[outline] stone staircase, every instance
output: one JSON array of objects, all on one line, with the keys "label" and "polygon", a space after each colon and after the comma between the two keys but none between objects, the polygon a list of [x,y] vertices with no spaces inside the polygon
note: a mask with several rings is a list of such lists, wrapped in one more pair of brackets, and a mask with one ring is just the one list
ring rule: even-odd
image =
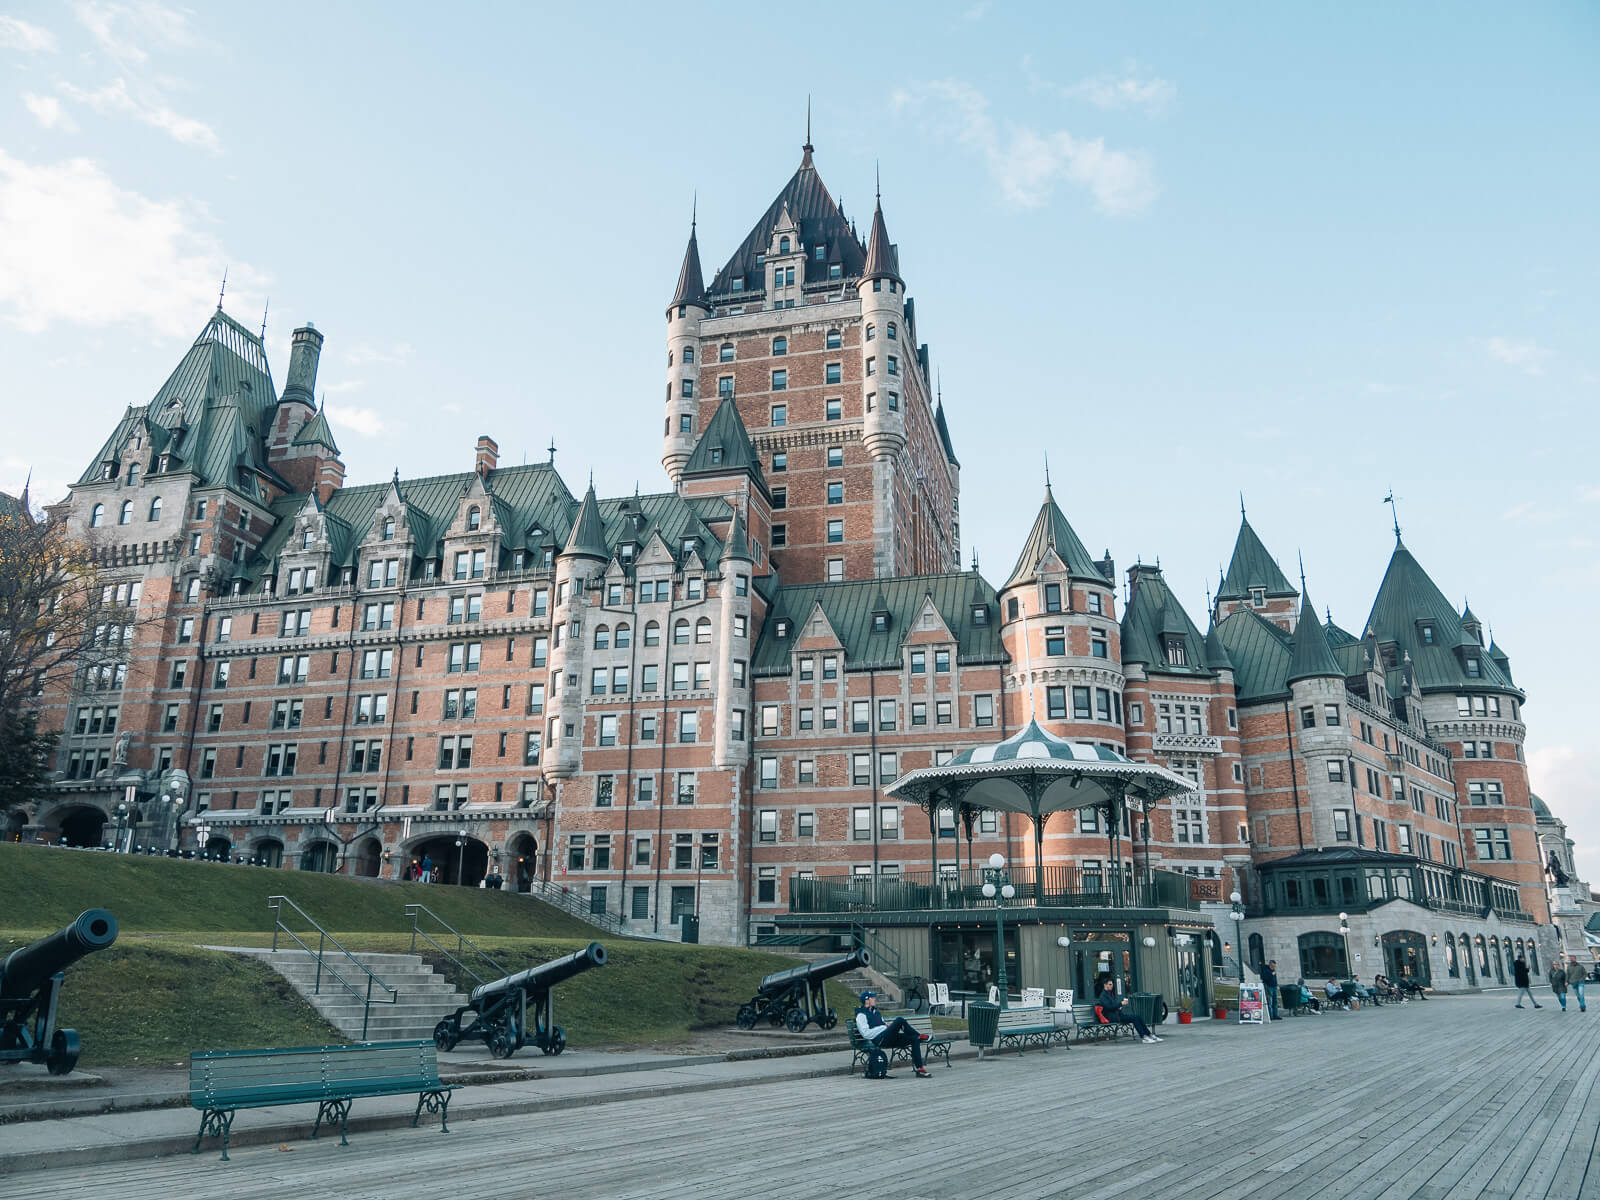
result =
[{"label": "stone staircase", "polygon": [[[373,1001],[363,1039],[364,999],[353,995],[324,969],[320,992],[314,991],[318,967],[314,956],[305,951],[216,947],[230,952],[256,957],[283,976],[327,1021],[351,1040],[381,1041],[431,1038],[435,1024],[468,1001],[418,956],[409,954],[359,953],[352,956],[398,994],[394,998],[373,984]],[[367,976],[336,950],[323,960],[366,996]]]}]

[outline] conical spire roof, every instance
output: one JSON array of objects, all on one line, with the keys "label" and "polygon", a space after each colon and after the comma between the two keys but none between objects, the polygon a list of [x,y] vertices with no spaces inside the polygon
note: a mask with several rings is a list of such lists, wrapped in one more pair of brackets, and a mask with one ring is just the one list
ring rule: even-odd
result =
[{"label": "conical spire roof", "polygon": [[1206,636],[1205,643],[1206,666],[1213,670],[1233,670],[1233,663],[1224,644],[1217,625],[1213,622]]},{"label": "conical spire roof", "polygon": [[562,553],[563,557],[581,556],[608,559],[611,554],[605,535],[605,530],[592,480],[582,500],[570,535]]},{"label": "conical spire roof", "polygon": [[868,243],[866,259],[862,272],[862,278],[885,277],[899,278],[896,256],[887,231],[880,200],[876,205]]},{"label": "conical spire roof", "polygon": [[1219,588],[1217,600],[1240,600],[1249,598],[1251,587],[1263,587],[1268,597],[1294,596],[1297,591],[1284,575],[1247,520],[1242,514],[1240,528],[1228,570]]},{"label": "conical spire roof", "polygon": [[326,417],[325,407],[319,408],[311,420],[299,431],[294,439],[295,445],[322,445],[338,456],[339,451]]},{"label": "conical spire roof", "polygon": [[1033,577],[1039,563],[1050,549],[1063,561],[1071,577],[1086,579],[1104,585],[1107,581],[1055,502],[1051,488],[1047,483],[1045,498],[1012,573],[1005,586],[1009,587]]},{"label": "conical spire roof", "polygon": [[[799,228],[802,241],[810,252],[806,255],[805,278],[810,283],[829,280],[829,264],[839,263],[845,279],[859,277],[866,252],[821,179],[812,159],[812,146],[806,145],[802,163],[711,282],[711,293],[721,298],[732,295],[736,280],[741,289],[762,289],[765,272],[762,263],[776,225],[785,207]],[[815,260],[816,246],[825,246],[824,261]]]},{"label": "conical spire roof", "polygon": [[750,550],[745,525],[740,511],[736,507],[723,556],[727,558],[753,562],[754,558]]},{"label": "conical spire roof", "polygon": [[1329,646],[1324,629],[1307,595],[1303,597],[1300,616],[1292,637],[1290,662],[1287,683],[1292,683],[1301,679],[1317,677],[1334,677],[1343,678],[1344,674]]},{"label": "conical spire roof", "polygon": [[673,308],[681,305],[692,304],[702,307],[708,307],[706,298],[697,240],[695,222],[691,223],[691,231],[675,293],[668,307]]},{"label": "conical spire roof", "polygon": [[[1471,636],[1467,634],[1454,607],[1399,538],[1367,622],[1380,643],[1394,642],[1415,663],[1417,684],[1424,692],[1469,687],[1514,687],[1507,673],[1500,670],[1493,654],[1485,654]],[[1478,662],[1478,675],[1466,673],[1469,659]]]}]

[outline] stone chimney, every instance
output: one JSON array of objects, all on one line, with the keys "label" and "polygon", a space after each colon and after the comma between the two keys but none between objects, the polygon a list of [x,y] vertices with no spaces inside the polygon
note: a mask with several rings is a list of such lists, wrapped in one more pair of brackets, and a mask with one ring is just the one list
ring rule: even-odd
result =
[{"label": "stone chimney", "polygon": [[498,447],[496,442],[487,435],[482,435],[477,439],[474,471],[481,477],[496,469],[498,458]]},{"label": "stone chimney", "polygon": [[314,396],[320,353],[324,340],[323,335],[309,322],[304,326],[295,330],[293,334],[289,367],[282,394],[282,401],[297,400],[311,407],[315,406]]}]

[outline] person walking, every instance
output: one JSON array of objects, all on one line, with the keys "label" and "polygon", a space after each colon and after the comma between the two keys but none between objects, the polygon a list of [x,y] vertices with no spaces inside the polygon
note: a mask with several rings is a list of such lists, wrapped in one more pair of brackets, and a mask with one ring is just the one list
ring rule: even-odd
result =
[{"label": "person walking", "polygon": [[1268,959],[1258,970],[1265,996],[1267,1011],[1271,1020],[1280,1020],[1279,1009],[1279,984],[1276,972],[1276,961]]},{"label": "person walking", "polygon": [[1514,982],[1517,990],[1516,1008],[1523,1008],[1522,997],[1525,993],[1535,1009],[1542,1008],[1533,997],[1530,988],[1530,972],[1526,961],[1520,954],[1513,963]]},{"label": "person walking", "polygon": [[1552,963],[1547,974],[1547,980],[1552,991],[1556,995],[1563,1013],[1567,1008],[1567,975],[1564,964],[1557,958]]},{"label": "person walking", "polygon": [[1586,973],[1575,957],[1569,956],[1567,960],[1566,976],[1568,984],[1573,992],[1578,1004],[1580,1012],[1586,1012],[1585,993]]}]

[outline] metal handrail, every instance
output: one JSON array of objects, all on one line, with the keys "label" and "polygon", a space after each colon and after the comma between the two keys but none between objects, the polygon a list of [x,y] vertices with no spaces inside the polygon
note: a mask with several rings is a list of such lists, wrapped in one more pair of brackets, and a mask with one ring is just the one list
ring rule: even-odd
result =
[{"label": "metal handrail", "polygon": [[[410,951],[414,954],[416,941],[419,936],[453,964],[461,972],[476,982],[480,986],[488,982],[458,957],[468,946],[493,972],[492,978],[502,978],[510,974],[480,947],[422,904],[410,903],[404,907],[413,922]],[[449,935],[454,936],[457,942],[456,953],[452,953],[420,927],[419,916],[422,912],[426,914]]]},{"label": "metal handrail", "polygon": [[[287,896],[275,895],[268,897],[268,907],[275,912],[272,951],[277,952],[278,934],[280,930],[315,959],[318,968],[313,993],[319,995],[322,975],[324,968],[349,992],[364,1003],[362,1041],[366,1040],[370,1015],[370,1008],[373,1003],[372,990],[374,984],[389,994],[389,999],[376,1002],[394,1004],[398,1003],[398,990],[385,983]],[[367,976],[365,994],[342,975],[336,967],[326,961],[325,949],[326,943],[332,943],[338,950]],[[292,909],[319,933],[319,946],[315,951],[282,921],[281,912],[283,904]]]},{"label": "metal handrail", "polygon": [[898,979],[902,970],[898,953],[872,931],[860,923],[852,923],[851,934],[856,944],[867,950],[871,956],[871,966],[886,977]]},{"label": "metal handrail", "polygon": [[621,934],[623,930],[622,917],[608,911],[593,913],[575,894],[542,880],[530,880],[530,894],[580,919],[610,932]]}]

